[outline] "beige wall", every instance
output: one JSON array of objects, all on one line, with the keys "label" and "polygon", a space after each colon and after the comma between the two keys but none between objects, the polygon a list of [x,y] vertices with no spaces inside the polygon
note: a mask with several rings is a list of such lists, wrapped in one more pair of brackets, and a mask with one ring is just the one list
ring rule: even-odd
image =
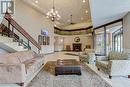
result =
[{"label": "beige wall", "polygon": [[59,35],[55,35],[54,38],[55,38],[54,47],[54,51],[62,51],[64,47],[64,37]]},{"label": "beige wall", "polygon": [[20,0],[16,0],[15,5],[15,20],[29,33],[37,42],[38,40],[38,35],[40,34],[41,30],[41,29],[45,29],[49,31],[50,41],[50,45],[46,46],[42,46],[42,52],[47,53],[54,52],[54,32],[53,23],[49,20],[47,20],[45,16],[35,10],[27,5],[27,4],[24,3]]},{"label": "beige wall", "polygon": [[123,41],[124,47],[123,47],[125,51],[129,51],[130,53],[130,12],[124,17],[123,22]]},{"label": "beige wall", "polygon": [[70,45],[71,47],[71,51],[73,49],[72,44],[75,43],[76,43],[74,40],[75,37],[79,37],[80,38],[80,42],[77,42],[83,44],[82,45],[82,51],[84,49],[86,45],[91,45],[91,48],[93,44],[92,41],[92,36],[90,35],[74,35],[72,36],[64,36],[64,50],[66,50],[66,45]]}]

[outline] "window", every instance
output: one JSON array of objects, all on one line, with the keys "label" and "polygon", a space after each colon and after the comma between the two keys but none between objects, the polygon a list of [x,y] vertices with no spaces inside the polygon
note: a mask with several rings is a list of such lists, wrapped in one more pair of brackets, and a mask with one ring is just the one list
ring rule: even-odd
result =
[{"label": "window", "polygon": [[122,52],[123,50],[123,32],[121,27],[120,29],[119,29],[112,34],[113,36],[113,51]]},{"label": "window", "polygon": [[95,43],[94,47],[96,51],[96,54],[103,55],[105,55],[105,43],[104,38],[105,40],[104,36],[105,34],[103,26],[102,28],[95,30],[95,41],[94,39]]},{"label": "window", "polygon": [[98,28],[95,28],[94,30],[94,34],[93,32],[94,36],[94,49],[96,50],[96,54],[99,55],[108,55],[110,51],[114,51],[121,52],[123,51],[123,32],[122,25],[122,21],[118,21],[120,22],[115,22],[113,25],[113,23],[109,25],[107,25],[107,24]]}]

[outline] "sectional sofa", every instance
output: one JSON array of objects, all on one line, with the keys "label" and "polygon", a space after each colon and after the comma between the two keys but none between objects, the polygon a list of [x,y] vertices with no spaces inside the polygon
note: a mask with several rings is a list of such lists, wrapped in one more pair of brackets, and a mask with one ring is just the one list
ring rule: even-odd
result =
[{"label": "sectional sofa", "polygon": [[43,55],[35,53],[36,52],[30,51],[23,51],[21,52],[11,53],[0,55],[0,83],[0,87],[2,87],[1,85],[6,84],[17,84],[21,86],[24,86],[25,87],[35,76],[42,68],[44,63],[44,59]]}]

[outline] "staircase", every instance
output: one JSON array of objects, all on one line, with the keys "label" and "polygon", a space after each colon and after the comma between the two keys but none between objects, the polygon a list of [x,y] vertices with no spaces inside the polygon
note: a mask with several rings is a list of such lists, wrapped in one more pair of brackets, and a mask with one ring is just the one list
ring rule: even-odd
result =
[{"label": "staircase", "polygon": [[28,50],[28,49],[24,47],[25,46],[19,44],[19,42],[17,42],[13,41],[13,38],[6,37],[4,36],[0,36],[0,48],[1,48],[9,52],[15,52],[20,51],[24,51]]},{"label": "staircase", "polygon": [[19,51],[32,50],[36,52],[36,53],[40,52],[41,48],[41,46],[27,33],[29,32],[27,32],[14,20],[12,19],[10,14],[6,13],[0,25],[0,48],[1,48],[9,52],[15,52]]}]

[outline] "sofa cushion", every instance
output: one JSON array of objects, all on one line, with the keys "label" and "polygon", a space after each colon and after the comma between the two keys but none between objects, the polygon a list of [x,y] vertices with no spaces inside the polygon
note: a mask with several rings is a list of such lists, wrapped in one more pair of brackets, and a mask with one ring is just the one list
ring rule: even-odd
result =
[{"label": "sofa cushion", "polygon": [[29,75],[33,73],[34,73],[34,69],[35,61],[31,60],[26,61],[22,62],[25,64],[26,74]]},{"label": "sofa cushion", "polygon": [[17,55],[15,54],[17,53],[7,53],[9,54],[4,54],[0,56],[0,63],[21,63]]},{"label": "sofa cushion", "polygon": [[32,74],[38,70],[42,64],[42,58],[38,57],[40,58],[33,58],[29,60],[23,62],[25,65],[27,77],[28,76]]},{"label": "sofa cushion", "polygon": [[35,53],[34,51],[34,58],[41,57],[43,58],[44,56],[44,54]]},{"label": "sofa cushion", "polygon": [[30,59],[34,58],[34,54],[36,54],[34,52],[30,50],[31,51],[22,51],[14,53],[12,53],[4,54],[0,55],[0,63],[20,63]]},{"label": "sofa cushion", "polygon": [[6,63],[8,63],[8,58],[7,60],[8,54],[1,54],[0,57],[0,62],[1,64]]},{"label": "sofa cushion", "polygon": [[23,62],[31,59],[34,58],[34,54],[36,54],[34,52],[30,50],[31,51],[25,51],[17,52],[17,55],[20,61]]},{"label": "sofa cushion", "polygon": [[8,58],[8,63],[14,63],[12,64],[17,63],[21,63],[21,62],[16,53],[11,53],[10,55],[9,53],[7,60]]}]

